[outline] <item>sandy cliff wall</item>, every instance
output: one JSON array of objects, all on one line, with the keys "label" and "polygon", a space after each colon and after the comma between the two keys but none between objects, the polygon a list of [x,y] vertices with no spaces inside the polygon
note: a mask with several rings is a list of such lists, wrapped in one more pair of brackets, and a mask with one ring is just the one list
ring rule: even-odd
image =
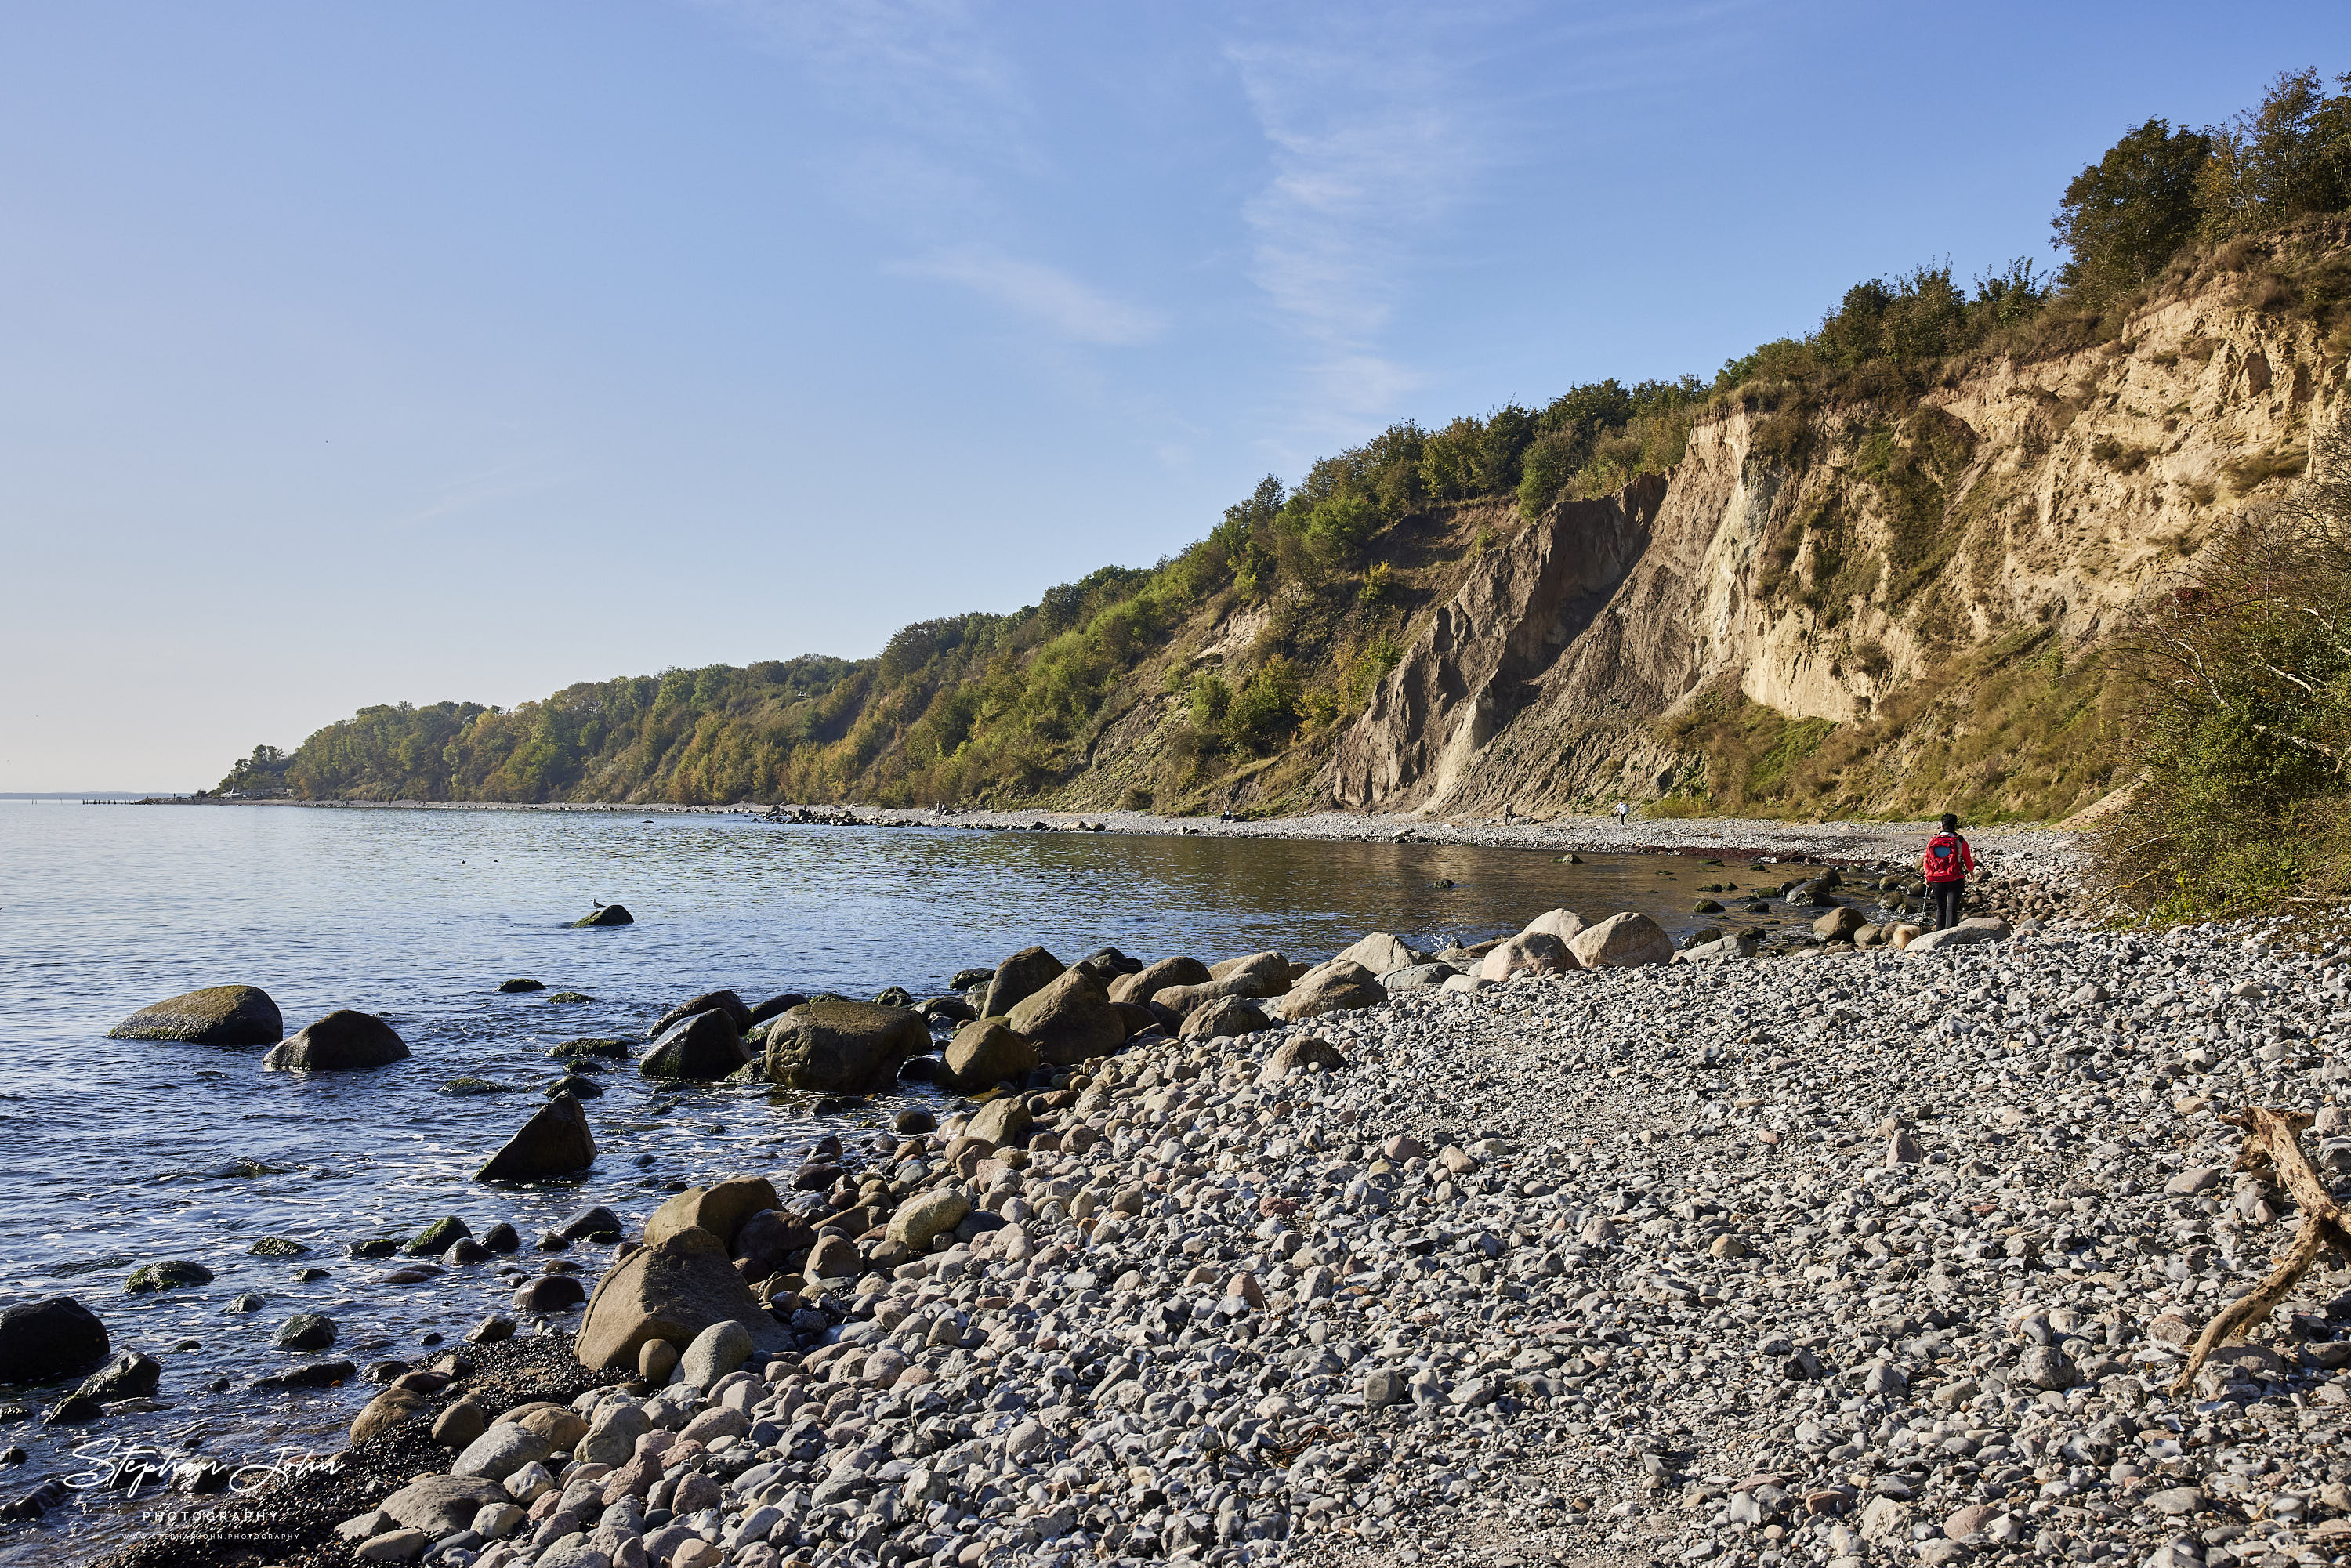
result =
[{"label": "sandy cliff wall", "polygon": [[1857,721],[1975,647],[2037,624],[2078,649],[2111,631],[2137,596],[2193,559],[2240,507],[2273,493],[2301,469],[2311,425],[2342,408],[2344,371],[2309,322],[2251,308],[2224,282],[2134,317],[2119,340],[2035,363],[1994,362],[1916,398],[1806,408],[1763,399],[1701,423],[1670,476],[1648,476],[1607,500],[1562,502],[1479,559],[1454,598],[1416,631],[1402,661],[1334,747],[1318,784],[1332,801],[1355,809],[1542,811],[1622,788],[1651,795],[1671,789],[1692,761],[1661,738],[1656,722],[1726,686],[1788,716]]}]

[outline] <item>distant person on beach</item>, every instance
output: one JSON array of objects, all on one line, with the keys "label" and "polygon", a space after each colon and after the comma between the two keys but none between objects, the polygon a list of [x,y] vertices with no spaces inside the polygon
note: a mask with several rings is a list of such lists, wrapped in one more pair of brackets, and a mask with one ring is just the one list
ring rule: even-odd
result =
[{"label": "distant person on beach", "polygon": [[1625,824],[1629,818],[1629,803],[1621,800],[1613,807],[1613,812],[1621,826]]},{"label": "distant person on beach", "polygon": [[1927,886],[1931,929],[1941,930],[1958,925],[1966,876],[1975,868],[1968,841],[1959,832],[1959,823],[1956,814],[1947,813],[1940,818],[1940,830],[1928,842],[1922,860],[1924,880]]}]

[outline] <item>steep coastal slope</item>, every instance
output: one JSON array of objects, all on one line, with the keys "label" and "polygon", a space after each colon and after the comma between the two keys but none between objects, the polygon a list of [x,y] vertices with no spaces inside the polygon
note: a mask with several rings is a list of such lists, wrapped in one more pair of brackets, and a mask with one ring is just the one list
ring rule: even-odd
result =
[{"label": "steep coastal slope", "polygon": [[[873,660],[803,659],[588,683],[507,711],[463,703],[366,708],[286,753],[260,747],[223,789],[375,800],[960,802],[1255,811],[1347,808],[1537,813],[1622,795],[1675,810],[1799,815],[1924,812],[2054,819],[2091,805],[2123,782],[2116,700],[2097,651],[2130,610],[2304,470],[2313,430],[2342,413],[2351,327],[2351,223],[2334,218],[2189,255],[2128,298],[2102,305],[2034,295],[2014,319],[1927,358],[1829,357],[1862,302],[1885,323],[1941,294],[1968,313],[2002,308],[1998,279],[1967,301],[1938,274],[1857,288],[1813,338],[1759,350],[1701,395],[1695,382],[1582,388],[1537,414],[1512,409],[1430,433],[1402,425],[1284,489],[1271,480],[1202,542],[1150,570],[1106,568],[1010,615],[974,614],[909,625]],[[1547,453],[1565,445],[1573,476],[1536,496]]]},{"label": "steep coastal slope", "polygon": [[[2216,268],[2127,319],[2117,337],[2033,363],[1990,362],[1900,408],[1878,401],[1778,408],[1768,387],[1692,429],[1685,458],[1664,481],[1648,476],[1604,502],[1562,502],[1516,537],[1416,632],[1401,662],[1338,743],[1318,782],[1335,804],[1371,809],[1543,810],[1604,794],[1741,793],[1752,780],[1708,776],[1744,706],[1816,725],[1776,760],[1844,730],[1845,758],[1820,792],[1823,806],[1923,810],[1938,797],[2053,814],[2090,803],[2112,781],[2116,758],[2088,677],[2055,732],[1997,734],[2026,706],[1987,689],[2014,664],[2036,664],[2035,696],[2226,526],[2235,508],[2302,469],[2310,428],[2341,411],[2344,362],[2314,322],[2261,308],[2266,281]],[[1969,754],[1971,766],[1918,770],[1919,752]],[[2341,235],[2331,235],[2312,270],[2343,264]]]}]

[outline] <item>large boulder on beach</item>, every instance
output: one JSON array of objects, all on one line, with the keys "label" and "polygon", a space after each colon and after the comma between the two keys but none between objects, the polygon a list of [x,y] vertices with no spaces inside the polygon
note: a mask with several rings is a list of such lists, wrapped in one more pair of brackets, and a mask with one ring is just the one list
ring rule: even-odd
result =
[{"label": "large boulder on beach", "polygon": [[961,1223],[973,1211],[970,1198],[956,1187],[943,1187],[918,1194],[905,1200],[890,1218],[886,1234],[888,1240],[903,1243],[914,1253],[928,1251],[935,1238]]},{"label": "large boulder on beach", "polygon": [[382,1019],[351,1009],[338,1009],[317,1020],[271,1050],[262,1061],[265,1070],[298,1071],[362,1071],[381,1067],[411,1057],[411,1051],[402,1040]]},{"label": "large boulder on beach", "polygon": [[106,1362],[111,1351],[108,1333],[100,1320],[72,1297],[59,1295],[0,1310],[0,1384],[45,1383],[79,1375]]},{"label": "large boulder on beach", "polygon": [[135,1012],[109,1031],[109,1038],[177,1041],[227,1046],[275,1044],[284,1037],[282,1016],[273,998],[259,988],[245,985],[226,985],[208,988],[168,998]]},{"label": "large boulder on beach", "polygon": [[967,1091],[985,1088],[1006,1080],[1023,1078],[1041,1063],[1037,1044],[999,1019],[985,1019],[965,1025],[949,1042],[935,1081],[944,1089]]},{"label": "large boulder on beach", "polygon": [[1342,956],[1305,973],[1280,997],[1265,1005],[1267,1013],[1294,1022],[1340,1010],[1352,1010],[1379,1005],[1388,1000],[1388,994],[1370,967]]},{"label": "large boulder on beach", "polygon": [[885,1089],[893,1082],[906,1056],[926,1053],[930,1047],[929,1030],[921,1015],[910,1009],[838,1000],[820,1000],[791,1009],[771,1024],[766,1045],[766,1075],[776,1083],[806,1090],[866,1092]]},{"label": "large boulder on beach", "polygon": [[802,1218],[773,1207],[746,1216],[730,1244],[737,1268],[747,1280],[758,1281],[789,1270],[793,1255],[806,1252],[816,1244],[816,1233]]},{"label": "large boulder on beach", "polygon": [[2005,921],[1991,916],[1978,916],[1964,920],[1955,926],[1915,936],[1904,946],[1903,950],[1915,955],[1952,946],[2002,940],[2010,935],[2010,928]]},{"label": "large boulder on beach", "polygon": [[1293,1075],[1311,1071],[1335,1072],[1345,1070],[1349,1064],[1339,1051],[1328,1042],[1313,1036],[1298,1036],[1287,1040],[1273,1051],[1259,1072],[1258,1082],[1261,1085],[1278,1082]]},{"label": "large boulder on beach", "polygon": [[756,1213],[778,1209],[781,1200],[770,1180],[759,1176],[733,1175],[705,1186],[694,1186],[667,1199],[646,1219],[643,1239],[648,1246],[692,1228],[704,1230],[732,1248],[745,1222]]},{"label": "large boulder on beach", "polygon": [[1200,1004],[1182,1019],[1177,1033],[1184,1038],[1228,1038],[1261,1031],[1274,1025],[1258,998],[1228,995],[1212,998]]},{"label": "large boulder on beach", "polygon": [[731,1016],[722,1009],[709,1009],[687,1018],[671,1026],[656,1039],[638,1067],[643,1077],[710,1082],[725,1078],[753,1060]]},{"label": "large boulder on beach", "polygon": [[1209,967],[1211,980],[1223,981],[1238,977],[1251,977],[1259,988],[1254,994],[1268,997],[1279,995],[1289,988],[1293,967],[1284,955],[1275,951],[1262,951],[1222,961]]},{"label": "large boulder on beach", "polygon": [[434,1541],[465,1530],[483,1507],[513,1500],[499,1483],[478,1476],[436,1475],[418,1479],[389,1495],[379,1507],[398,1523],[421,1531]]},{"label": "large boulder on beach", "polygon": [[1160,959],[1134,973],[1120,977],[1109,986],[1109,995],[1113,1003],[1146,1004],[1157,991],[1175,986],[1208,983],[1212,978],[1206,965],[1186,955]]},{"label": "large boulder on beach", "polygon": [[381,1432],[431,1409],[431,1400],[423,1395],[413,1390],[393,1386],[376,1396],[351,1423],[348,1434],[348,1444],[355,1446]]},{"label": "large boulder on beach", "polygon": [[1102,980],[1088,968],[1070,968],[1013,1008],[1005,1019],[1009,1028],[1034,1043],[1041,1062],[1063,1067],[1114,1050],[1127,1039],[1127,1024],[1116,1010]]},{"label": "large boulder on beach", "polygon": [[1175,1028],[1207,1002],[1230,998],[1260,998],[1270,995],[1259,972],[1243,971],[1205,982],[1162,988],[1148,998],[1148,1009],[1164,1026]]},{"label": "large boulder on beach", "polygon": [[1537,916],[1522,928],[1520,936],[1546,935],[1556,938],[1563,944],[1569,944],[1586,928],[1586,924],[1577,913],[1564,908],[1556,908]]},{"label": "large boulder on beach", "polygon": [[779,1352],[794,1348],[791,1338],[761,1304],[729,1258],[726,1244],[708,1232],[693,1227],[632,1251],[603,1276],[590,1297],[573,1349],[580,1362],[590,1368],[637,1367],[641,1347],[653,1339],[686,1345],[713,1323],[732,1320],[746,1324],[758,1351]]},{"label": "large boulder on beach", "polygon": [[585,1110],[570,1093],[559,1093],[528,1118],[500,1149],[475,1173],[478,1181],[533,1181],[574,1175],[590,1168],[598,1155]]},{"label": "large boulder on beach", "polygon": [[981,1017],[1002,1017],[1065,972],[1066,967],[1042,946],[1033,946],[1018,951],[999,964],[988,983],[985,998],[977,1005]]},{"label": "large boulder on beach", "polygon": [[1500,982],[1515,972],[1552,973],[1577,967],[1568,943],[1547,932],[1524,933],[1508,939],[1484,956],[1477,971],[1479,977]]},{"label": "large boulder on beach", "polygon": [[1364,936],[1337,955],[1333,961],[1346,961],[1362,966],[1376,977],[1427,962],[1429,956],[1413,948],[1394,935],[1375,931]]},{"label": "large boulder on beach", "polygon": [[746,1034],[757,1020],[737,993],[730,989],[717,989],[693,997],[673,1008],[657,1020],[648,1032],[656,1037],[671,1027],[704,1012],[716,1010],[726,1014],[733,1022],[738,1034]]},{"label": "large boulder on beach", "polygon": [[1567,945],[1579,966],[1591,969],[1671,964],[1675,949],[1671,937],[1651,917],[1637,912],[1623,912],[1583,930]]}]

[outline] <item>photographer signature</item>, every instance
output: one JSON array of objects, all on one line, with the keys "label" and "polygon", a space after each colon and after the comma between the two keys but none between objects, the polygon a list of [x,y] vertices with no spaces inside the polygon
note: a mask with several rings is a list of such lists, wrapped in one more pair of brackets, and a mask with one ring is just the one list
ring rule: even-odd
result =
[{"label": "photographer signature", "polygon": [[[198,1458],[206,1432],[206,1424],[201,1421],[150,1439],[109,1436],[90,1439],[72,1449],[72,1457],[93,1467],[64,1478],[65,1485],[76,1491],[122,1490],[126,1500],[134,1500],[147,1486],[161,1491],[183,1465]],[[295,1446],[280,1445],[264,1460],[225,1468],[225,1489],[236,1496],[249,1496],[282,1480],[314,1473],[340,1474],[343,1468],[342,1454],[322,1455]]]}]

